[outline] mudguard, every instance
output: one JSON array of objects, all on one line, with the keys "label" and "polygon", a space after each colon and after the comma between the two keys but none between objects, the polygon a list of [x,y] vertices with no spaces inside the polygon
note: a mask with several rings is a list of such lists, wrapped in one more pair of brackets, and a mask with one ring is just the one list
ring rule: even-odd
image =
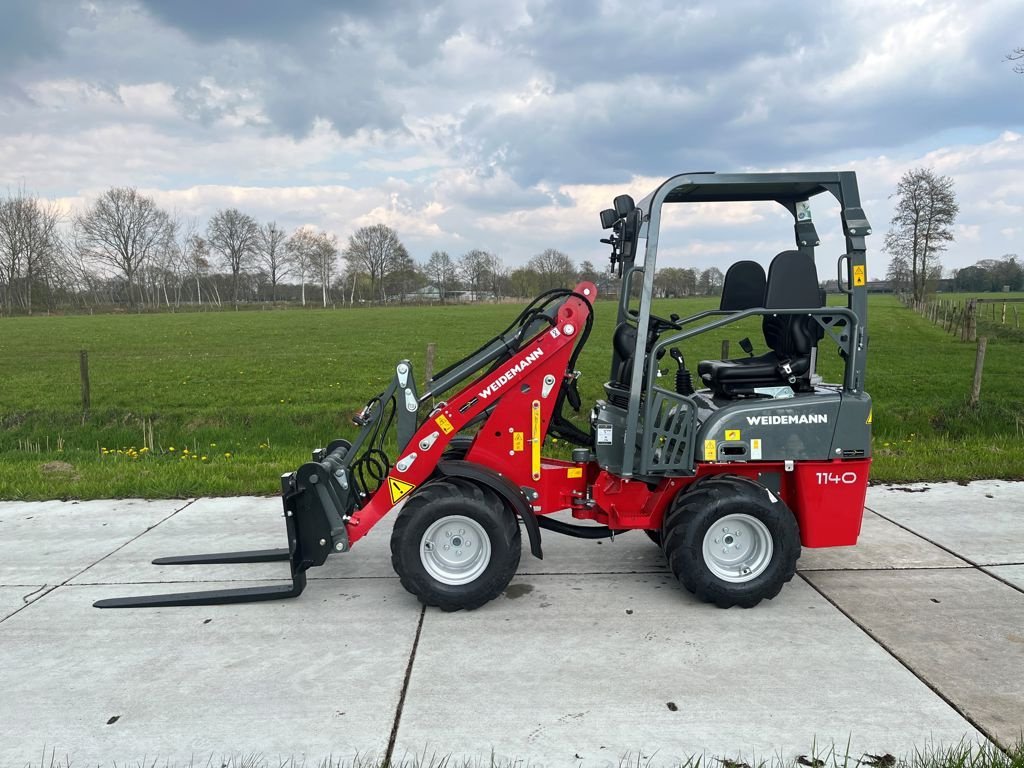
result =
[{"label": "mudguard", "polygon": [[507,502],[522,520],[528,535],[532,555],[539,559],[543,559],[540,527],[533,509],[521,489],[508,479],[488,467],[469,461],[455,459],[438,461],[437,471],[444,476],[462,478],[486,486]]}]

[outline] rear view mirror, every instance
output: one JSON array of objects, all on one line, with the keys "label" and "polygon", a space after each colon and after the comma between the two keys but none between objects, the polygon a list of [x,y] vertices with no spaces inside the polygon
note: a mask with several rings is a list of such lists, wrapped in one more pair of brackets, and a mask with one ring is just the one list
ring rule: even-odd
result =
[{"label": "rear view mirror", "polygon": [[633,198],[628,195],[619,195],[614,200],[614,208],[619,217],[623,217],[636,208]]},{"label": "rear view mirror", "polygon": [[619,218],[614,209],[606,209],[601,211],[600,216],[602,229],[608,229],[612,228]]}]

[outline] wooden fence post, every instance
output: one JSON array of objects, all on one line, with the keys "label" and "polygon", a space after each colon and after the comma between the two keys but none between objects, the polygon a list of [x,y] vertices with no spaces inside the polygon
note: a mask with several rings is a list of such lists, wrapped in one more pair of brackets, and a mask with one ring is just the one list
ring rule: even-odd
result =
[{"label": "wooden fence post", "polygon": [[1006,321],[1006,304],[1004,301],[1002,304],[1001,317],[1000,324],[1005,325]]},{"label": "wooden fence post", "polygon": [[81,390],[81,396],[83,416],[83,420],[88,416],[91,406],[91,398],[89,372],[88,353],[85,349],[80,350],[80,368]]},{"label": "wooden fence post", "polygon": [[980,399],[980,394],[984,361],[987,344],[987,337],[980,337],[978,340],[973,382],[970,398],[970,406],[977,406]]},{"label": "wooden fence post", "polygon": [[729,360],[729,353],[730,343],[728,339],[724,339],[721,343],[721,360]]},{"label": "wooden fence post", "polygon": [[426,354],[424,370],[424,383],[425,388],[429,387],[429,384],[433,377],[436,353],[436,343],[428,343],[426,351]]}]

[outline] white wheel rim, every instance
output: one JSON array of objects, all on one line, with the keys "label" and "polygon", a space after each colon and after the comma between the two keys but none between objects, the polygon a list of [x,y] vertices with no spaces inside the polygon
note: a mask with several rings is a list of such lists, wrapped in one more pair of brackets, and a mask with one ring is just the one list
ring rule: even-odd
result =
[{"label": "white wheel rim", "polygon": [[491,544],[487,533],[479,523],[463,515],[451,515],[437,520],[426,530],[421,540],[419,551],[422,565],[429,575],[443,584],[454,586],[465,585],[477,579],[487,567],[491,558]]},{"label": "white wheel rim", "polygon": [[731,583],[743,583],[755,579],[767,569],[772,559],[773,545],[771,534],[762,521],[750,515],[738,513],[724,516],[715,522],[705,534],[702,550],[705,564],[714,576]]}]

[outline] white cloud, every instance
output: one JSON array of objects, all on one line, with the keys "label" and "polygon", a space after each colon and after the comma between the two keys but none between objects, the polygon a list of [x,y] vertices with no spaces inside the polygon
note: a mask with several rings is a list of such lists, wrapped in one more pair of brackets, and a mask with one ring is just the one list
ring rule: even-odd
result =
[{"label": "white cloud", "polygon": [[[344,12],[309,4],[295,17],[254,12],[238,23],[215,4],[198,18],[171,4],[161,6],[113,1],[51,19],[62,54],[18,64],[0,77],[0,187],[23,184],[69,208],[82,205],[109,185],[138,185],[167,206],[201,219],[229,204],[288,225],[311,224],[345,236],[360,224],[382,221],[396,227],[418,259],[435,249],[489,248],[514,266],[545,247],[558,247],[579,259],[604,260],[597,215],[619,193],[641,199],[668,175],[705,167],[724,171],[856,169],[872,224],[872,277],[885,269],[880,250],[896,183],[907,169],[926,165],[954,178],[961,205],[957,238],[943,258],[949,267],[1024,248],[1024,80],[998,61],[1024,26],[1024,6],[1010,0],[973,4],[966,0],[799,3],[786,13],[760,2],[674,4],[654,2],[643,24],[622,21],[632,6],[604,0],[584,16],[573,3],[520,0],[494,7],[461,0],[419,11],[368,4]],[[737,204],[726,206],[675,206],[665,217],[665,255],[703,268],[730,258],[769,257],[787,243],[789,224],[778,206]],[[828,262],[843,245],[833,210],[819,203],[814,209]]]}]

